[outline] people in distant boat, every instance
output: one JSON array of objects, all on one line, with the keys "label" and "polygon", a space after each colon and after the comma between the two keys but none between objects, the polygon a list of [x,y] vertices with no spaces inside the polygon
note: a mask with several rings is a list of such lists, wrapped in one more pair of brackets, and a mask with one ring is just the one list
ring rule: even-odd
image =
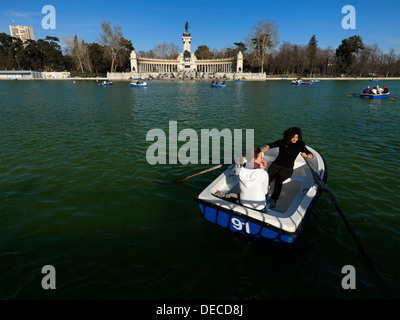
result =
[{"label": "people in distant boat", "polygon": [[267,204],[266,195],[268,194],[269,186],[269,176],[265,169],[267,164],[263,158],[263,154],[260,148],[255,148],[247,151],[246,156],[246,163],[245,167],[240,167],[239,170],[240,203],[244,206],[258,210],[262,210],[266,208]]},{"label": "people in distant boat", "polygon": [[274,208],[278,200],[282,190],[283,183],[286,179],[290,178],[293,172],[294,162],[300,152],[302,157],[312,159],[314,155],[307,149],[302,137],[302,130],[298,127],[291,127],[283,132],[283,139],[267,144],[264,148],[260,149],[265,152],[271,148],[279,147],[279,152],[277,158],[272,162],[268,170],[269,182],[275,181],[274,189],[270,201],[270,208]]},{"label": "people in distant boat", "polygon": [[389,90],[387,86],[385,84],[383,88],[383,93],[385,94],[389,94]]},{"label": "people in distant boat", "polygon": [[370,94],[371,92],[370,86],[367,86],[366,90],[365,88],[363,92],[365,94]]},{"label": "people in distant boat", "polygon": [[382,94],[383,93],[383,89],[379,87],[379,85],[376,86],[377,94]]}]

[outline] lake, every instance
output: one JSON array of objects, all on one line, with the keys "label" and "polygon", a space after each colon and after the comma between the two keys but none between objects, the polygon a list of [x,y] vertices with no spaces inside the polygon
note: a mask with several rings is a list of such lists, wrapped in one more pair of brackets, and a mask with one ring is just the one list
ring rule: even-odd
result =
[{"label": "lake", "polygon": [[[147,88],[131,88],[128,82],[120,81],[111,86],[102,86],[94,81],[32,81],[0,81],[0,235],[1,299],[190,299],[257,300],[310,299],[385,299],[377,278],[360,254],[349,231],[326,194],[322,194],[305,229],[293,247],[284,250],[255,241],[219,227],[204,219],[194,198],[223,170],[212,171],[177,184],[161,185],[159,181],[169,181],[210,168],[212,164],[149,164],[145,153],[153,142],[145,140],[148,131],[158,128],[168,133],[169,121],[177,121],[178,131],[188,128],[200,133],[200,129],[254,129],[255,143],[261,145],[280,139],[284,130],[292,126],[301,126],[305,142],[324,155],[328,169],[327,184],[359,238],[389,285],[398,293],[400,286],[400,226],[399,209],[400,197],[399,170],[396,164],[400,156],[400,140],[398,136],[400,101],[395,99],[371,100],[347,95],[360,92],[368,85],[387,85],[394,97],[400,97],[400,81],[322,81],[311,86],[291,86],[289,81],[241,82],[227,81],[227,88],[211,88],[209,82],[177,81],[150,81]],[[55,266],[57,286],[55,290],[44,290],[41,283],[46,274],[40,272],[45,265]],[[342,268],[347,265],[355,266],[356,274],[356,289],[344,290]]]}]

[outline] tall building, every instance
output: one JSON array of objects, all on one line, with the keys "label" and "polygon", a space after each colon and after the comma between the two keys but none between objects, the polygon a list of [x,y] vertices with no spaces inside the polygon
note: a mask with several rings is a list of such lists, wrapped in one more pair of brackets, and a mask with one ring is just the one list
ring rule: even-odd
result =
[{"label": "tall building", "polygon": [[22,41],[31,40],[35,40],[32,27],[26,26],[19,26],[11,25],[9,26],[10,30],[10,33],[12,37],[20,38]]}]

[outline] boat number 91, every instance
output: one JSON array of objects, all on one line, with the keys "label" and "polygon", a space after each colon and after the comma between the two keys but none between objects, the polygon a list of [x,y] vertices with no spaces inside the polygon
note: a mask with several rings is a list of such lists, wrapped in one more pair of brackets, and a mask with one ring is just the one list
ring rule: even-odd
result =
[{"label": "boat number 91", "polygon": [[243,227],[245,227],[245,229],[246,233],[250,234],[250,227],[248,222],[243,222],[241,221],[237,218],[233,218],[231,219],[232,225],[237,231],[242,231]]}]

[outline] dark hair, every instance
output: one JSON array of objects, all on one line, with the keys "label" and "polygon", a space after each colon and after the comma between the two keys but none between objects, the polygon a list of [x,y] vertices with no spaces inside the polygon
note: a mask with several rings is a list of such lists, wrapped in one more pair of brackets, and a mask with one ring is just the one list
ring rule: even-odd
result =
[{"label": "dark hair", "polygon": [[262,152],[260,148],[258,147],[256,148],[254,148],[254,158],[255,160],[258,156],[260,152],[261,153]]},{"label": "dark hair", "polygon": [[285,142],[289,143],[292,138],[297,134],[298,136],[298,141],[302,141],[302,130],[298,127],[292,127],[284,131],[283,136]]},{"label": "dark hair", "polygon": [[256,148],[252,148],[247,150],[246,157],[248,161],[250,161],[257,158],[259,154],[260,153],[262,152],[260,148],[258,147]]},{"label": "dark hair", "polygon": [[247,162],[249,162],[249,163],[258,157],[258,155],[262,152],[260,148],[252,148],[248,150],[247,149],[246,158]]}]

